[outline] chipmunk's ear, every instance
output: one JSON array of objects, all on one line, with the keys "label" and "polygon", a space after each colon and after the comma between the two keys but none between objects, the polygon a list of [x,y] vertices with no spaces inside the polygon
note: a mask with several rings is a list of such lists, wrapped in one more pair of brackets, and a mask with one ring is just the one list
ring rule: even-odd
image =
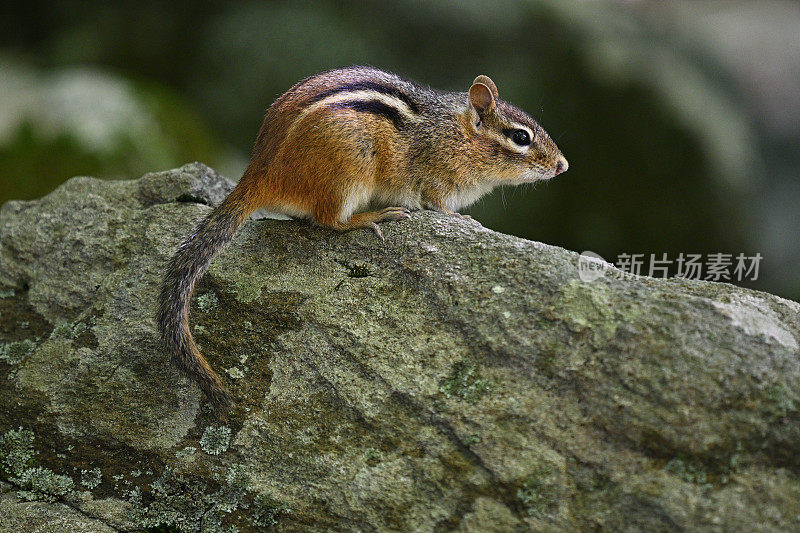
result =
[{"label": "chipmunk's ear", "polygon": [[478,75],[473,82],[473,85],[479,83],[486,85],[490,90],[495,98],[499,98],[499,93],[497,88],[494,82],[488,76],[484,75]]},{"label": "chipmunk's ear", "polygon": [[[481,115],[493,112],[495,108],[495,97],[496,89],[493,82],[485,76],[479,76],[469,90],[469,101],[471,106]],[[492,85],[488,85],[479,80],[485,78]]]}]

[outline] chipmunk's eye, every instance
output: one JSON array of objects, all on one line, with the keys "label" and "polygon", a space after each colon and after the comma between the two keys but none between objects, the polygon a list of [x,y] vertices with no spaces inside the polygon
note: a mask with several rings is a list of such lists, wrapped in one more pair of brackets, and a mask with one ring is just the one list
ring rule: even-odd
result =
[{"label": "chipmunk's eye", "polygon": [[526,130],[518,129],[513,132],[511,137],[514,143],[521,146],[525,146],[530,144],[531,142],[530,136]]}]

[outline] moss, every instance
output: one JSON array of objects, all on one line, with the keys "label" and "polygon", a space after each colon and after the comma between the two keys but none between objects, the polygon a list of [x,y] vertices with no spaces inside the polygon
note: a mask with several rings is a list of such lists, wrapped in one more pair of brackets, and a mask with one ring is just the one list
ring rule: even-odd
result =
[{"label": "moss", "polygon": [[14,296],[15,295],[15,291],[12,287],[12,289],[0,289],[0,298],[9,298]]},{"label": "moss", "polygon": [[708,475],[700,464],[683,455],[680,455],[670,460],[663,469],[677,476],[685,482],[703,486],[711,485],[708,482]]},{"label": "moss", "polygon": [[491,382],[480,377],[478,373],[478,367],[474,362],[463,360],[453,365],[449,374],[439,382],[439,391],[448,399],[454,397],[469,403],[474,403],[485,394],[491,390],[492,386]]},{"label": "moss", "polygon": [[229,447],[231,435],[231,429],[225,426],[210,426],[205,429],[200,441],[200,447],[207,453],[211,455],[218,455],[226,451]]},{"label": "moss", "polygon": [[374,273],[370,268],[363,264],[351,264],[346,261],[336,261],[347,270],[347,276],[351,278],[363,278],[368,277],[373,275]]},{"label": "moss", "polygon": [[471,434],[466,436],[463,441],[465,445],[470,446],[477,443],[481,442],[481,438],[479,434],[475,433],[476,434]]},{"label": "moss", "polygon": [[245,303],[253,302],[255,300],[261,297],[261,286],[246,279],[237,280],[233,285],[233,289],[239,301]]},{"label": "moss", "polygon": [[769,401],[767,408],[767,416],[770,422],[786,417],[790,413],[796,411],[797,409],[794,399],[791,395],[790,391],[784,384],[777,384],[766,389],[766,396]]},{"label": "moss", "polygon": [[382,459],[382,455],[380,451],[372,447],[368,447],[364,453],[364,459],[366,463],[370,466],[374,466],[378,464]]},{"label": "moss", "polygon": [[517,498],[521,503],[529,516],[540,517],[544,516],[551,512],[558,503],[559,491],[559,486],[551,468],[544,464],[536,466],[533,474],[526,479],[516,493]]}]

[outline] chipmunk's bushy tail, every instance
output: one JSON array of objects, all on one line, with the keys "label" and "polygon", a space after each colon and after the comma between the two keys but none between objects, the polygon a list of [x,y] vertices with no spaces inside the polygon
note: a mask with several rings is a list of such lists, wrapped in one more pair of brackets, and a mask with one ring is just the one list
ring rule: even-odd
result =
[{"label": "chipmunk's bushy tail", "polygon": [[197,281],[207,269],[211,261],[230,241],[246,217],[253,211],[235,189],[224,202],[217,207],[199,224],[188,238],[180,245],[168,264],[160,287],[159,302],[156,320],[162,342],[173,363],[198,384],[215,408],[227,408],[233,403],[219,377],[199,351],[190,332],[188,320],[190,299]]}]

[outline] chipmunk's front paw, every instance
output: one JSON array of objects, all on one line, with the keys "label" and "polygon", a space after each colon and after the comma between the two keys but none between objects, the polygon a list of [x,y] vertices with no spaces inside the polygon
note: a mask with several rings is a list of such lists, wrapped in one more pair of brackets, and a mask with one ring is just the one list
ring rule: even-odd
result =
[{"label": "chipmunk's front paw", "polygon": [[474,220],[470,215],[466,214],[462,214],[458,212],[449,209],[445,207],[438,207],[437,210],[446,214],[459,218],[466,220]]},{"label": "chipmunk's front paw", "polygon": [[410,212],[407,208],[401,207],[388,207],[378,212],[375,222],[378,222],[407,219],[410,218]]},{"label": "chipmunk's front paw", "polygon": [[376,213],[375,214],[371,222],[371,227],[378,238],[382,241],[384,240],[383,234],[378,224],[379,222],[390,221],[394,221],[408,219],[410,218],[410,211],[403,207],[388,207]]}]

